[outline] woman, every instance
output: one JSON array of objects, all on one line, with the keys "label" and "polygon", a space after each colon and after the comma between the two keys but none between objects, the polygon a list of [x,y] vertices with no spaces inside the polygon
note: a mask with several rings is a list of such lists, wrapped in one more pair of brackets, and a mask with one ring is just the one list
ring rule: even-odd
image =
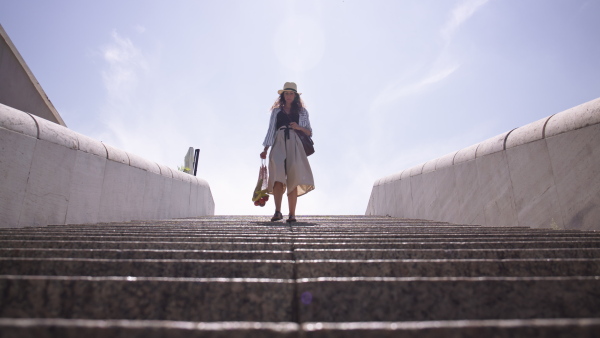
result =
[{"label": "woman", "polygon": [[272,147],[269,156],[269,163],[268,192],[274,195],[276,210],[271,222],[282,220],[281,205],[283,193],[287,190],[289,213],[288,223],[296,222],[295,213],[297,197],[305,194],[314,189],[313,175],[301,141],[295,132],[302,132],[309,136],[312,135],[308,112],[305,108],[298,92],[296,84],[292,82],[286,82],[282,90],[278,91],[279,97],[272,106],[269,127],[263,144],[264,149],[259,157],[266,159],[268,148]]}]

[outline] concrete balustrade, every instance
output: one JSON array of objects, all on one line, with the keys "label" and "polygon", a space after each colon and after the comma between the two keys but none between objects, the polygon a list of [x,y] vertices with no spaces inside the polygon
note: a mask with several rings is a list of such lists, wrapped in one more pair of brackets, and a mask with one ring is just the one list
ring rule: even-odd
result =
[{"label": "concrete balustrade", "polygon": [[177,171],[80,134],[37,116],[0,104],[0,227],[19,227],[55,224],[72,224],[202,216],[214,214],[214,203],[209,185],[205,180]]},{"label": "concrete balustrade", "polygon": [[428,219],[467,224],[481,224],[491,226],[512,226],[517,225],[541,228],[582,229],[600,229],[600,98],[504,133],[477,144],[377,180],[374,184],[366,213],[368,215],[389,215],[395,217]]}]

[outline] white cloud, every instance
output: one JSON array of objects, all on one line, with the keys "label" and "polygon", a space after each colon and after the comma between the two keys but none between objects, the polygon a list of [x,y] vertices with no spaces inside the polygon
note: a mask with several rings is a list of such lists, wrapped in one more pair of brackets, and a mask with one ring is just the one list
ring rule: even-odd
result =
[{"label": "white cloud", "polygon": [[374,101],[372,111],[380,109],[381,106],[405,97],[418,94],[425,90],[429,87],[444,80],[454,73],[459,67],[458,65],[451,65],[440,70],[430,74],[416,82],[405,85],[399,84],[397,83],[388,85],[377,97]]},{"label": "white cloud", "polygon": [[130,39],[121,37],[115,30],[111,33],[112,39],[111,43],[102,48],[102,55],[108,66],[102,73],[103,80],[110,100],[120,99],[121,100],[126,99],[131,92],[136,89],[140,76],[149,69],[147,62],[139,49],[135,47]]},{"label": "white cloud", "polygon": [[388,104],[397,100],[405,97],[419,94],[431,86],[444,80],[454,73],[460,66],[460,62],[454,61],[452,56],[449,51],[448,47],[457,30],[484,5],[490,0],[467,0],[460,3],[451,11],[449,19],[445,23],[440,30],[440,34],[445,43],[435,61],[430,65],[428,73],[415,82],[404,84],[405,80],[396,81],[384,88],[374,101],[372,107],[372,111],[380,109],[382,105]]},{"label": "white cloud", "polygon": [[447,21],[441,29],[440,33],[445,42],[449,44],[455,33],[460,27],[466,21],[475,14],[475,12],[488,2],[490,0],[468,0],[461,3],[452,10],[449,20]]}]

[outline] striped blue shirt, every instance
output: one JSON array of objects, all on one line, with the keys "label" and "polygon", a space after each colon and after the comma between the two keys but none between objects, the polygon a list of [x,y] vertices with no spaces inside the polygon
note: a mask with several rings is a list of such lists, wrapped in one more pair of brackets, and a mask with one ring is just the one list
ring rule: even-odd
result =
[{"label": "striped blue shirt", "polygon": [[[274,142],[276,130],[276,125],[277,115],[281,110],[281,108],[276,108],[272,110],[268,130],[263,143],[263,147],[272,146]],[[299,113],[299,125],[304,128],[309,129],[312,134],[312,129],[310,124],[308,111],[304,107]]]}]

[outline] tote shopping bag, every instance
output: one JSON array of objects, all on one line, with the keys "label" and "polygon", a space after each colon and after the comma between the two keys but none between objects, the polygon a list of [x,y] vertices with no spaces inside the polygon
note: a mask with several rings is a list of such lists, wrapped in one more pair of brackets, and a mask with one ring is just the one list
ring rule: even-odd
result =
[{"label": "tote shopping bag", "polygon": [[261,166],[259,170],[259,175],[257,184],[254,190],[252,200],[255,206],[259,206],[263,207],[268,200],[269,196],[267,192],[268,181],[268,177],[267,168],[265,164],[265,160],[263,158]]}]

